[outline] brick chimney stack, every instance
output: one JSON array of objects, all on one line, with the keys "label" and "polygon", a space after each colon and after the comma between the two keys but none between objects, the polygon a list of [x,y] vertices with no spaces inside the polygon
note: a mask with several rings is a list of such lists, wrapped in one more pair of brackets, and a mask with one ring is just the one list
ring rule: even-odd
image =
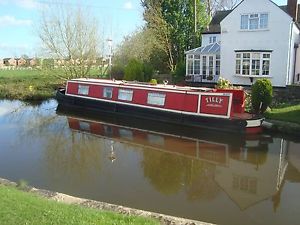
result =
[{"label": "brick chimney stack", "polygon": [[293,18],[293,21],[297,21],[298,13],[298,5],[297,0],[288,0],[287,7],[288,14]]}]

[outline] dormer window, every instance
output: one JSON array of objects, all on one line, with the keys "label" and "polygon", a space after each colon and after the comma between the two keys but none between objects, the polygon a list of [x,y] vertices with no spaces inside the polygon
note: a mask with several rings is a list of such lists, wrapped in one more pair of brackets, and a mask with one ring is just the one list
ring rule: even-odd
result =
[{"label": "dormer window", "polygon": [[241,30],[250,30],[267,29],[268,27],[268,14],[266,13],[255,13],[253,14],[245,14],[241,15],[241,27],[240,25]]},{"label": "dormer window", "polygon": [[216,43],[216,36],[210,36],[209,39],[209,44]]}]

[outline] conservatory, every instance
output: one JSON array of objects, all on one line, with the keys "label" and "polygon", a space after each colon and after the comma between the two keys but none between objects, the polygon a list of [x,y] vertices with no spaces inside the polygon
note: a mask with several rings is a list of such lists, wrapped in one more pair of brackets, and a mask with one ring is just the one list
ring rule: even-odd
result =
[{"label": "conservatory", "polygon": [[213,83],[217,83],[220,75],[220,43],[213,43],[206,46],[201,47],[190,50],[185,52],[186,56],[186,82],[194,82]]}]

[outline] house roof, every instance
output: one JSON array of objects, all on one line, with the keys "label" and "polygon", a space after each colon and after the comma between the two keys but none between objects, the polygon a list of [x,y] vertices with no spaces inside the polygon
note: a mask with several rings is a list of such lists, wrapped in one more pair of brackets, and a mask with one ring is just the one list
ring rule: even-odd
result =
[{"label": "house roof", "polygon": [[[217,11],[213,17],[211,21],[206,30],[204,30],[203,34],[212,34],[221,33],[221,29],[220,22],[236,8],[236,6],[234,9],[230,10]],[[296,22],[298,26],[300,23],[300,4],[298,4],[298,12],[297,18],[295,22]],[[284,6],[277,6],[281,9],[288,14],[287,5],[282,5]],[[276,5],[275,2],[274,4]]]},{"label": "house roof", "polygon": [[204,46],[193,49],[185,52],[185,54],[201,55],[202,54],[216,54],[220,53],[220,44],[218,43],[215,43],[211,44]]},{"label": "house roof", "polygon": [[221,29],[220,22],[229,14],[234,10],[225,10],[223,11],[217,11],[213,17],[208,27],[203,33],[204,34],[208,34],[221,33]]}]

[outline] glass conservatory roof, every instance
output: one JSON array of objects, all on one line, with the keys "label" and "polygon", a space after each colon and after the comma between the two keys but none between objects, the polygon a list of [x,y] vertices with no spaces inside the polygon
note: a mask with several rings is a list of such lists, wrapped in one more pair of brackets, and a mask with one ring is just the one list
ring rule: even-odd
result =
[{"label": "glass conservatory roof", "polygon": [[185,54],[216,54],[220,53],[220,44],[218,43],[215,43],[211,44],[204,46],[193,49],[185,52]]}]

